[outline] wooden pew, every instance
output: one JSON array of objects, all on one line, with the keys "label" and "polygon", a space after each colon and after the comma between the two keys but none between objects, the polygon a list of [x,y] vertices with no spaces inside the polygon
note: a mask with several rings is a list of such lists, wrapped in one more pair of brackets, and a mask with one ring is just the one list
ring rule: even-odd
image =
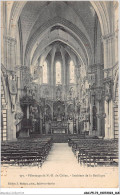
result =
[{"label": "wooden pew", "polygon": [[81,139],[74,137],[72,138],[70,138],[69,141],[68,145],[72,147],[72,150],[74,154],[75,154],[78,161],[79,162],[87,165],[88,166],[92,166],[92,165],[96,166],[101,165],[118,165],[118,142],[117,140],[113,140],[93,139]]},{"label": "wooden pew", "polygon": [[3,142],[1,145],[1,164],[16,164],[20,165],[21,164],[23,165],[36,163],[42,165],[42,164],[45,160],[51,148],[52,144],[52,140],[49,136],[47,139],[47,137],[45,138],[25,139],[21,139],[16,142]]}]

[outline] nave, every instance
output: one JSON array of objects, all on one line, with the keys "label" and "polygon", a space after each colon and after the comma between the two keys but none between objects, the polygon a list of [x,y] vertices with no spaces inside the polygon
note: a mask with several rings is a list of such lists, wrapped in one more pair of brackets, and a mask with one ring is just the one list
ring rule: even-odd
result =
[{"label": "nave", "polygon": [[[3,184],[7,187],[22,187],[26,188],[30,185],[35,188],[50,187],[54,188],[55,187],[79,187],[77,188],[86,187],[110,187],[114,187],[118,177],[118,168],[116,167],[89,167],[82,165],[78,164],[76,158],[71,149],[68,145],[67,143],[53,143],[52,147],[47,158],[42,167],[39,167],[35,165],[23,166],[8,166],[8,167],[4,165],[2,168],[3,179],[2,180],[2,186]],[[113,180],[108,179],[112,176]],[[9,178],[10,176],[11,180],[9,182]],[[100,181],[102,177],[102,184]],[[7,177],[6,179],[6,175],[7,173]]]},{"label": "nave", "polygon": [[[76,187],[115,187],[118,183],[118,150],[119,128],[118,107],[119,71],[118,48],[119,17],[118,16],[119,3],[116,1],[109,1],[105,2],[99,1],[9,1],[11,2],[3,1],[1,4],[1,27],[1,46],[1,140],[2,142],[1,159],[3,166],[2,186],[14,187],[8,181],[13,181],[15,186],[26,187],[30,186],[39,187],[64,187],[62,185]],[[28,184],[36,181],[45,182],[42,184]],[[54,176],[34,176],[35,175],[49,174]],[[69,176],[76,174],[85,176]],[[105,175],[101,182],[101,174]],[[53,184],[46,184],[49,180]],[[93,174],[98,174],[98,176],[93,176]],[[69,138],[69,144],[66,143]],[[68,174],[69,177],[63,176]]]},{"label": "nave", "polygon": [[2,2],[1,7],[2,12],[1,25],[5,27],[1,31],[1,106],[1,141],[13,141],[20,138],[30,137],[34,134],[45,135],[50,135],[59,134],[63,135],[80,134],[84,133],[90,136],[101,136],[106,139],[118,139],[119,135],[118,114],[118,77],[119,73],[118,56],[118,2],[95,2],[87,1],[69,2],[63,1],[57,2],[53,1],[47,2],[42,1],[34,2],[32,1],[18,2],[11,1],[10,3]]}]

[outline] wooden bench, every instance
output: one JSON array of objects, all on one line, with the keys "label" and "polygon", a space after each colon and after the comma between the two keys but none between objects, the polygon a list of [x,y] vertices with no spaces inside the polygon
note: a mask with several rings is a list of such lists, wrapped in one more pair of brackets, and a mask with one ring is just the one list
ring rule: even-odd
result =
[{"label": "wooden bench", "polygon": [[81,139],[74,137],[75,138],[70,138],[69,141],[68,145],[73,148],[72,149],[73,153],[75,154],[78,161],[79,162],[82,164],[86,164],[88,166],[92,166],[92,165],[96,166],[101,165],[108,165],[108,166],[118,165],[118,140],[114,140],[92,139]]},{"label": "wooden bench", "polygon": [[1,164],[16,164],[20,165],[21,164],[23,165],[36,163],[42,165],[42,164],[45,160],[51,148],[52,144],[52,140],[49,136],[47,139],[47,137],[45,138],[25,139],[21,139],[15,142],[2,142],[1,147]]}]

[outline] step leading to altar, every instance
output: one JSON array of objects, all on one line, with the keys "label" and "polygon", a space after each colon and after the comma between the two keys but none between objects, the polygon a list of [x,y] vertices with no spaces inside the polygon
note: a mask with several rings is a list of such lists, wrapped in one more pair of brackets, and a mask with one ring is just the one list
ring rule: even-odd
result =
[{"label": "step leading to altar", "polygon": [[49,134],[45,135],[37,134],[32,134],[31,137],[33,138],[44,137],[48,136],[47,137],[49,136],[53,138],[53,143],[67,143],[69,138],[72,136],[73,138],[74,135],[81,139],[84,139],[85,138],[84,134],[62,134],[56,133],[58,134]]}]

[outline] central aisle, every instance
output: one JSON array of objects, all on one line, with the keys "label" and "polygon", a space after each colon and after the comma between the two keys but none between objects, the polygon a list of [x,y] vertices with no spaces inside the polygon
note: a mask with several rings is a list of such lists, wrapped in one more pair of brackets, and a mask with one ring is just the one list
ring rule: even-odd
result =
[{"label": "central aisle", "polygon": [[80,165],[78,163],[76,158],[73,153],[71,148],[69,147],[67,143],[54,143],[50,152],[47,158],[42,167],[45,169],[49,167],[54,169],[55,170],[63,171],[63,169],[69,169],[71,170],[73,168],[78,170],[79,168],[80,170]]}]

